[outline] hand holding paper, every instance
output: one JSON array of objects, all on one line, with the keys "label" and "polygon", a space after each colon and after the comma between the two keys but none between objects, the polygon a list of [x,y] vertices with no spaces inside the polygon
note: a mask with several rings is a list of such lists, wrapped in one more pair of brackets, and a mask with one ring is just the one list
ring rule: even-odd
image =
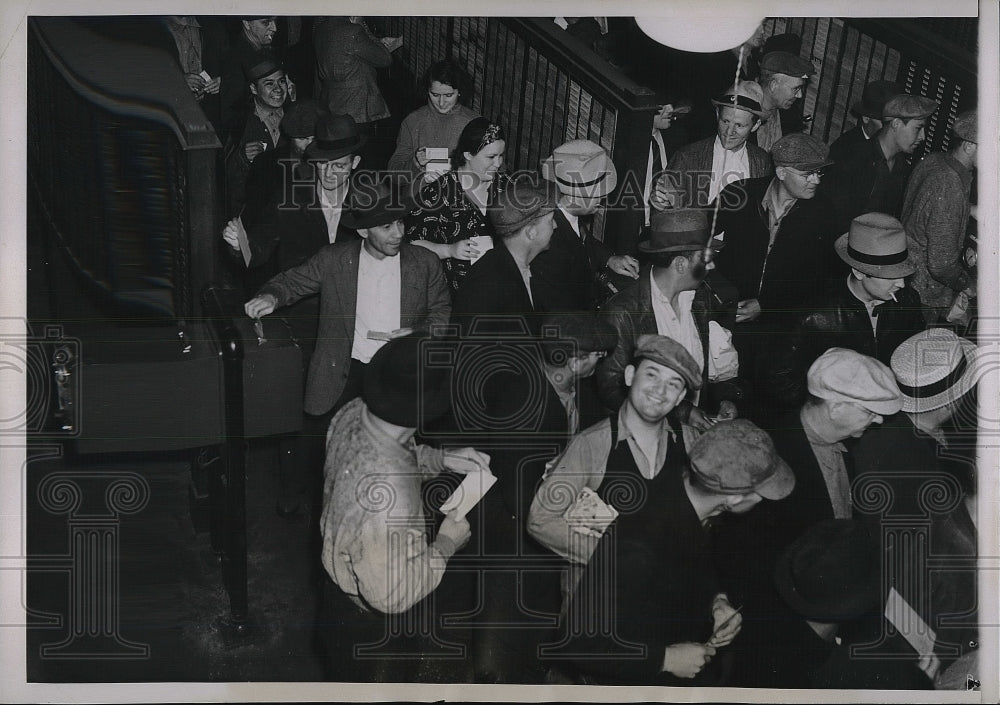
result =
[{"label": "hand holding paper", "polygon": [[498,480],[488,469],[483,471],[469,472],[463,481],[453,493],[441,506],[441,511],[457,520],[464,519],[468,512],[475,506]]}]

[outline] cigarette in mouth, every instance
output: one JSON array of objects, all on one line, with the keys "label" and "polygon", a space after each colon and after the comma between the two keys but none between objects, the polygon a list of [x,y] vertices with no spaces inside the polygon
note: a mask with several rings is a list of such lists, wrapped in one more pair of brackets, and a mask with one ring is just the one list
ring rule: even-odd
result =
[{"label": "cigarette in mouth", "polygon": [[890,295],[892,299],[894,302],[898,302],[896,296],[895,292],[892,292]]}]

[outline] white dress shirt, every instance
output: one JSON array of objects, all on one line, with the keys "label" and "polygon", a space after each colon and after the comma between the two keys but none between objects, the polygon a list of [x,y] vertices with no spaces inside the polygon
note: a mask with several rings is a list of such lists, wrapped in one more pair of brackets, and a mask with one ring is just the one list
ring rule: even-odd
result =
[{"label": "white dress shirt", "polygon": [[369,254],[363,246],[360,252],[358,273],[357,296],[354,337],[351,357],[367,364],[374,355],[387,341],[368,339],[369,331],[388,333],[401,328],[401,276],[399,255],[378,259]]}]

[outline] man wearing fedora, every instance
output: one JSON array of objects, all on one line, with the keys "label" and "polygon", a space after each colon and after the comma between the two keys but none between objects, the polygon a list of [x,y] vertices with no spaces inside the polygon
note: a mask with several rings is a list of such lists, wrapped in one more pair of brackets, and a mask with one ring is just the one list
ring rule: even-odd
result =
[{"label": "man wearing fedora", "polygon": [[301,265],[284,271],[269,280],[245,306],[247,315],[255,319],[318,293],[319,309],[315,352],[309,357],[304,407],[307,422],[302,434],[322,439],[333,413],[360,393],[365,366],[388,339],[404,336],[415,330],[448,324],[451,309],[450,298],[438,258],[422,248],[416,248],[403,241],[401,220],[406,212],[406,204],[385,185],[353,190],[349,210],[343,215],[344,226],[356,229],[360,238],[324,246]]},{"label": "man wearing fedora", "polygon": [[266,58],[249,68],[247,75],[252,100],[249,110],[242,116],[242,123],[233,127],[225,152],[227,216],[231,218],[238,216],[245,202],[245,184],[251,164],[261,154],[285,142],[280,127],[284,114],[286,101],[289,97],[284,68],[272,59]]},{"label": "man wearing fedora", "polygon": [[[572,662],[586,682],[613,685],[725,685],[724,666],[730,646],[740,633],[743,618],[733,607],[714,566],[714,551],[709,525],[726,521],[725,515],[748,513],[765,498],[776,502],[789,494],[796,482],[791,468],[779,457],[766,433],[745,419],[721,422],[700,436],[691,447],[689,465],[662,471],[644,494],[638,513],[649,513],[641,525],[624,513],[606,530],[582,574],[563,621],[567,634],[559,649],[573,655]],[[604,482],[623,484],[623,479],[609,473]],[[584,623],[609,625],[601,630],[583,628]]]},{"label": "man wearing fedora", "polygon": [[326,115],[325,109],[317,102],[311,99],[304,99],[286,106],[280,125],[281,137],[275,148],[266,150],[252,161],[246,176],[245,197],[241,214],[238,209],[230,211],[234,217],[239,214],[245,227],[251,227],[263,218],[263,212],[270,199],[284,187],[284,179],[293,180],[300,177],[305,151],[315,138],[317,122]]},{"label": "man wearing fedora", "polygon": [[914,272],[913,260],[908,254],[906,234],[899,220],[882,213],[867,213],[854,219],[848,232],[836,240],[835,249],[839,258],[851,268],[851,273],[834,281],[809,302],[789,332],[774,335],[769,345],[769,353],[760,367],[759,391],[778,407],[798,406],[805,398],[806,370],[824,351],[834,347],[847,348],[888,363],[894,350],[907,338],[926,327],[918,296],[905,282],[905,278]]},{"label": "man wearing fedora", "polygon": [[[716,107],[717,135],[693,143],[678,150],[669,168],[658,180],[651,199],[653,208],[660,210],[679,205],[694,208],[706,208],[714,201],[723,188],[733,182],[748,178],[757,178],[770,175],[773,171],[770,157],[766,151],[747,141],[750,134],[758,129],[765,114],[761,103],[763,99],[760,85],[752,81],[741,81],[735,89],[731,88],[720,98],[711,100]],[[686,200],[681,204],[674,203],[674,194],[678,190]]]},{"label": "man wearing fedora", "polygon": [[970,191],[977,160],[977,110],[970,110],[959,115],[951,128],[957,140],[948,152],[930,154],[915,167],[904,198],[902,220],[905,225],[916,270],[910,284],[920,296],[928,325],[943,321],[956,296],[962,293],[970,297],[976,296],[976,282],[964,267],[961,254],[971,211]]},{"label": "man wearing fedora", "polygon": [[517,182],[513,187],[501,191],[489,212],[490,221],[500,242],[474,264],[455,295],[453,322],[459,326],[462,335],[532,335],[538,332],[543,303],[537,291],[531,265],[537,256],[549,247],[555,226],[554,213],[557,207],[557,195],[552,187],[534,187],[524,182]]},{"label": "man wearing fedora", "polygon": [[[346,115],[322,115],[315,125],[315,139],[304,149],[305,161],[283,171],[281,188],[271,193],[258,222],[247,227],[247,238],[251,255],[248,268],[262,272],[266,278],[301,264],[326,245],[340,241],[356,239],[354,230],[341,224],[342,216],[352,185],[352,175],[361,160],[357,153],[364,144],[364,137],[359,134],[353,119]],[[237,224],[230,220],[222,236],[233,250],[238,250]]]},{"label": "man wearing fedora", "polygon": [[861,100],[852,106],[852,111],[859,119],[854,127],[842,133],[830,146],[830,157],[835,161],[840,161],[856,146],[870,141],[876,137],[882,126],[883,113],[886,102],[894,96],[903,92],[899,84],[893,81],[877,80],[867,84],[863,90]]},{"label": "man wearing fedora", "polygon": [[[937,632],[939,657],[945,667],[968,648],[968,641],[978,641],[976,627],[958,625],[948,628],[938,620],[940,615],[966,613],[977,607],[975,574],[969,571],[977,554],[977,532],[968,508],[976,495],[975,471],[954,454],[949,422],[974,390],[978,381],[987,369],[975,344],[946,329],[932,327],[905,340],[892,355],[891,367],[902,395],[902,412],[863,436],[852,451],[860,472],[891,488],[892,504],[870,519],[877,523],[886,517],[908,515],[929,527],[929,554],[951,558],[956,571],[930,571],[925,580],[914,582],[901,575],[889,575],[889,581]],[[909,565],[922,565],[918,555],[907,559]],[[927,490],[934,490],[934,498],[928,498]],[[962,647],[950,653],[948,647]],[[887,550],[903,550],[898,545]]]},{"label": "man wearing fedora", "polygon": [[542,178],[555,183],[560,193],[558,207],[554,212],[555,229],[548,249],[537,256],[530,267],[535,278],[534,286],[543,309],[551,312],[592,310],[595,298],[595,277],[606,268],[620,276],[632,279],[638,277],[638,262],[630,255],[615,255],[591,233],[593,216],[617,185],[617,170],[606,151],[590,140],[573,140],[558,147],[541,165]]},{"label": "man wearing fedora", "polygon": [[782,137],[781,110],[788,110],[799,100],[803,98],[805,85],[816,71],[812,63],[792,53],[785,51],[772,51],[762,56],[758,81],[762,91],[761,105],[765,113],[763,123],[754,135],[758,146],[766,151],[770,151],[772,147]]},{"label": "man wearing fedora", "polygon": [[745,180],[730,185],[721,193],[716,235],[727,243],[715,259],[718,272],[736,287],[739,301],[733,333],[745,379],[753,379],[757,351],[768,332],[791,326],[789,308],[810,297],[816,286],[832,278],[835,272],[834,241],[838,234],[833,228],[833,206],[817,192],[824,168],[830,164],[826,145],[812,136],[802,133],[792,133],[778,140],[770,149],[776,176]]},{"label": "man wearing fedora", "polygon": [[888,99],[883,110],[883,124],[876,138],[857,145],[845,153],[840,161],[833,165],[820,188],[832,201],[836,210],[838,229],[846,230],[853,219],[862,214],[874,212],[885,213],[897,218],[901,216],[904,194],[911,170],[908,159],[925,139],[925,127],[930,117],[938,108],[938,102],[921,96],[900,94]]},{"label": "man wearing fedora", "polygon": [[678,413],[683,422],[704,430],[712,421],[706,410],[725,418],[737,416],[737,403],[745,397],[739,378],[739,359],[732,342],[733,311],[726,303],[735,300],[725,281],[709,283],[705,278],[714,266],[713,258],[723,244],[717,239],[710,239],[707,216],[703,211],[687,209],[668,209],[654,214],[649,239],[639,243],[640,253],[650,263],[643,267],[636,285],[612,297],[601,311],[618,332],[615,350],[599,365],[597,373],[598,388],[605,405],[611,409],[619,409],[626,396],[624,372],[631,360],[639,338],[646,334],[664,335],[680,343],[696,362],[700,383],[690,399],[679,404]]},{"label": "man wearing fedora", "polygon": [[[413,438],[417,429],[443,415],[451,405],[450,366],[427,364],[429,346],[444,354],[453,343],[414,335],[390,340],[374,354],[364,372],[362,396],[346,404],[332,420],[328,437],[320,530],[323,538],[322,563],[328,577],[323,592],[323,616],[319,623],[320,637],[327,644],[326,671],[330,680],[372,682],[415,680],[423,651],[432,645],[436,628],[432,593],[440,586],[452,555],[471,539],[470,522],[453,514],[445,514],[432,541],[428,535],[428,520],[421,496],[421,484],[446,470],[463,474],[489,468],[489,456],[470,448],[446,450],[416,445]],[[418,633],[417,624],[431,627],[431,634]]]}]

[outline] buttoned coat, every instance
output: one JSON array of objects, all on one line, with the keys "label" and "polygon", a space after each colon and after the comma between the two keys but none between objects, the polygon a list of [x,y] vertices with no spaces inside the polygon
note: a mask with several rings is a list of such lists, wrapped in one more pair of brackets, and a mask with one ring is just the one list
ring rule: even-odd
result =
[{"label": "buttoned coat", "polygon": [[[339,398],[346,382],[351,361],[357,305],[358,267],[363,240],[327,245],[303,264],[279,274],[264,285],[259,293],[275,295],[278,308],[318,292],[320,300],[317,345],[309,366],[304,404],[306,413],[317,415],[327,412]],[[400,302],[400,327],[420,329],[447,324],[451,311],[450,297],[439,260],[436,255],[423,248],[403,243],[399,250],[401,283]]]}]

